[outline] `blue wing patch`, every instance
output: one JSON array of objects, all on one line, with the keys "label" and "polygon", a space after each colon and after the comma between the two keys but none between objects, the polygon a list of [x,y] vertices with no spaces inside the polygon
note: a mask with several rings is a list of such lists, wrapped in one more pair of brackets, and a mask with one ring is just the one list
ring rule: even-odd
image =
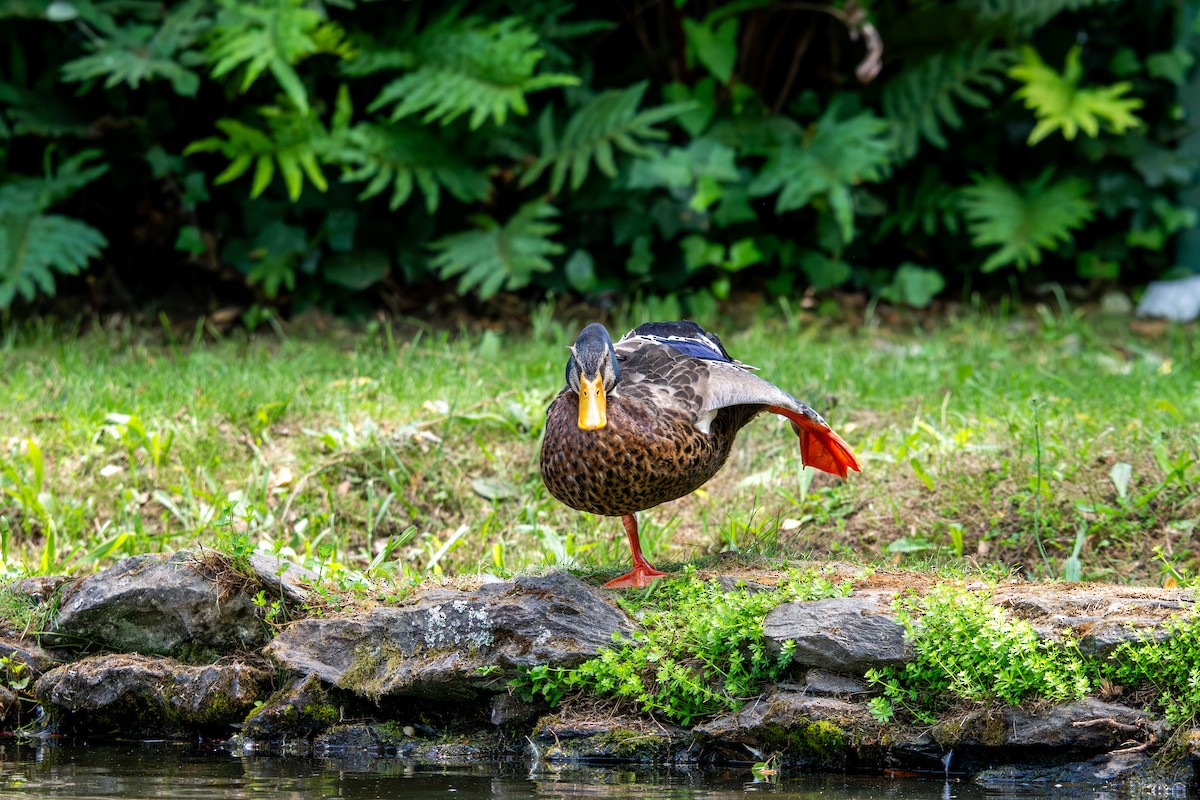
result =
[{"label": "blue wing patch", "polygon": [[668,344],[686,355],[701,359],[736,363],[726,352],[717,335],[709,332],[696,323],[688,320],[644,323],[629,333],[626,338],[635,336]]}]

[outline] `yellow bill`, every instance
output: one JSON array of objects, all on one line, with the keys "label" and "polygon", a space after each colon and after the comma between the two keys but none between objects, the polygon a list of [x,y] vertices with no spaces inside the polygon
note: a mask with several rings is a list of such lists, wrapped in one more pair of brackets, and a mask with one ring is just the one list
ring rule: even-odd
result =
[{"label": "yellow bill", "polygon": [[595,430],[604,428],[607,424],[606,407],[606,396],[603,386],[602,376],[598,373],[593,380],[581,375],[579,395],[579,408],[578,427],[584,430]]}]

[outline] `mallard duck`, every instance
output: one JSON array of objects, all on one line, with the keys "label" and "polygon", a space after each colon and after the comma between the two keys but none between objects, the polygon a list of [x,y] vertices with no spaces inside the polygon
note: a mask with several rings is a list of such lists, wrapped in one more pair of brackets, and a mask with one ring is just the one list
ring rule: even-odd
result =
[{"label": "mallard duck", "polygon": [[803,464],[843,477],[861,466],[851,449],[812,408],[751,372],[752,368],[729,357],[719,338],[690,320],[641,324],[614,344],[605,326],[595,322],[585,327],[572,346],[566,365],[566,386],[549,406],[541,455],[541,475],[551,494],[573,509],[622,519],[632,554],[633,570],[605,584],[611,588],[644,587],[665,574],[650,566],[640,550],[636,513],[689,494],[713,477],[727,460],[737,432],[760,412],[767,411],[787,417],[799,439]]}]

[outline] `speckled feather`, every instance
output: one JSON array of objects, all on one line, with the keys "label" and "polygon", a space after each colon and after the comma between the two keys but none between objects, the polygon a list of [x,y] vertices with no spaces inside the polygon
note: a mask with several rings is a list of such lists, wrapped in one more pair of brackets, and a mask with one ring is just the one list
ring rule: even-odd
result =
[{"label": "speckled feather", "polygon": [[825,426],[825,422],[811,408],[747,370],[751,368],[730,359],[717,337],[690,323],[653,323],[636,328],[615,344],[621,377],[607,398],[608,425],[596,431],[578,428],[578,395],[566,387],[549,406],[541,459],[541,474],[550,492],[569,507],[601,515],[620,516],[634,513],[689,494],[713,477],[726,462],[737,432],[768,405],[787,408]]}]

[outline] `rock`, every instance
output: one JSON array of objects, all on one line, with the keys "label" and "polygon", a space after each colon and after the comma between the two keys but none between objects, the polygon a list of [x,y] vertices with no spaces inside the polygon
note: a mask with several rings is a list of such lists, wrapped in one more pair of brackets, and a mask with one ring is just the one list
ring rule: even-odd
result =
[{"label": "rock", "polygon": [[271,676],[267,671],[239,663],[227,663],[204,666],[190,666],[170,658],[120,654],[87,657],[77,662],[55,668],[41,677],[34,686],[35,697],[54,712],[60,727],[72,727],[87,732],[111,733],[115,728],[127,735],[191,735],[204,730],[222,730],[242,720],[255,702],[265,695]]},{"label": "rock", "polygon": [[1123,621],[1103,621],[1091,626],[1085,634],[1079,638],[1079,649],[1082,654],[1099,658],[1106,658],[1124,644],[1144,642],[1163,642],[1170,638],[1170,632],[1166,625],[1159,621],[1144,619],[1127,619]]},{"label": "rock", "polygon": [[1091,697],[1073,702],[1029,708],[1008,706],[1001,709],[972,710],[960,716],[943,720],[929,730],[929,735],[944,749],[967,747],[1004,748],[1010,747],[1033,748],[1051,748],[1074,751],[1114,750],[1162,738],[1166,731],[1163,721],[1150,718],[1145,712],[1125,706],[1107,703]]},{"label": "rock", "polygon": [[833,698],[811,696],[801,692],[775,691],[749,703],[739,711],[717,717],[694,728],[694,733],[701,738],[706,756],[735,761],[759,761],[774,752],[781,752],[786,760],[807,767],[843,769],[862,760],[856,744],[868,738],[877,738],[878,725],[871,716],[866,705]]},{"label": "rock", "polygon": [[16,581],[11,584],[10,589],[13,593],[23,596],[36,603],[42,603],[52,598],[54,594],[61,586],[69,581],[69,576],[33,576]]},{"label": "rock", "polygon": [[266,641],[266,629],[250,596],[243,591],[226,592],[217,581],[205,576],[200,563],[192,553],[181,551],[166,559],[153,555],[134,556],[89,577],[64,591],[59,613],[53,627],[54,642],[94,643],[119,651],[197,658],[260,646]]},{"label": "rock", "polygon": [[285,739],[306,738],[328,729],[342,721],[342,712],[322,683],[313,674],[298,679],[274,694],[247,717],[240,736],[256,747],[262,743]]},{"label": "rock", "polygon": [[384,743],[375,731],[374,726],[363,724],[343,724],[335,726],[318,737],[313,743],[313,750],[323,755],[342,754],[353,752],[377,756],[382,756],[384,752]]},{"label": "rock", "polygon": [[848,676],[835,674],[822,669],[809,669],[805,676],[805,691],[810,694],[827,696],[842,695],[864,694],[870,691],[866,684],[855,678]]},{"label": "rock", "polygon": [[584,762],[665,763],[693,761],[689,754],[693,744],[693,736],[688,730],[669,724],[658,724],[642,717],[602,716],[583,716],[568,713],[548,716],[540,719],[531,738],[535,753],[535,759],[550,762]]},{"label": "rock", "polygon": [[288,561],[270,553],[258,551],[249,557],[250,566],[256,577],[266,590],[268,596],[275,598],[282,597],[288,604],[299,605],[304,603],[308,596],[309,591],[308,587],[316,583],[319,578],[316,572]]},{"label": "rock", "polygon": [[512,694],[497,694],[490,700],[490,722],[494,725],[500,727],[531,722],[543,714],[547,709],[546,704],[526,701]]},{"label": "rock", "polygon": [[20,699],[16,692],[6,686],[0,685],[0,720],[6,721],[11,717],[16,717],[20,707]]},{"label": "rock", "polygon": [[1151,281],[1147,286],[1137,308],[1137,315],[1141,317],[1158,317],[1181,322],[1189,322],[1200,316],[1200,275],[1177,279],[1162,281]]},{"label": "rock", "polygon": [[[60,664],[60,660],[32,642],[22,640],[0,637],[0,657],[5,665],[3,672],[4,678],[9,681],[27,676],[35,680],[48,670]],[[23,665],[17,670],[17,664]]]},{"label": "rock", "polygon": [[973,781],[989,790],[1002,791],[1042,784],[1045,788],[1080,787],[1100,787],[1148,772],[1152,766],[1152,758],[1142,751],[1104,754],[1088,760],[1055,765],[1032,765],[1010,764],[984,769],[974,776]]},{"label": "rock", "polygon": [[266,652],[290,671],[316,675],[325,681],[364,696],[411,695],[440,699],[469,696],[482,689],[502,690],[518,666],[574,666],[612,644],[613,633],[631,634],[633,623],[598,592],[568,574],[559,573],[541,577],[520,577],[511,582],[485,585],[470,593],[439,588],[425,593],[409,606],[375,608],[359,614],[301,620],[286,628],[266,647]]},{"label": "rock", "polygon": [[764,620],[764,633],[772,649],[777,653],[785,640],[794,640],[796,645],[792,658],[794,663],[839,672],[862,673],[868,669],[901,664],[912,658],[911,648],[904,640],[905,629],[889,615],[889,609],[874,598],[855,596],[783,604],[770,611]]}]

